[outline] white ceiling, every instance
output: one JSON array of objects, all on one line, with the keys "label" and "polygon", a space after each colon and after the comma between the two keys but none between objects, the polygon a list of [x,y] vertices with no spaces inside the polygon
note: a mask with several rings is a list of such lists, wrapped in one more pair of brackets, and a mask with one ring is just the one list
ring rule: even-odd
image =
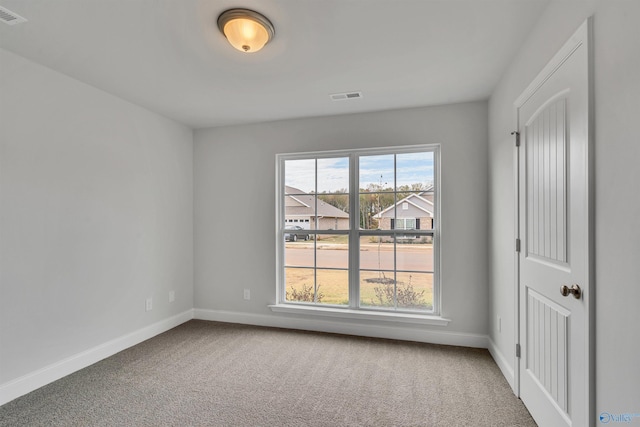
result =
[{"label": "white ceiling", "polygon": [[[0,22],[0,46],[84,82],[195,128],[290,118],[339,114],[461,102],[488,98],[497,82],[549,0],[242,0],[48,0],[0,0],[1,5],[29,20],[13,27]],[[260,11],[273,22],[276,32],[275,39],[257,54],[242,54],[231,47],[217,29],[216,20],[220,12],[233,7],[244,7]],[[330,101],[329,93],[362,91],[364,98],[350,101]]]}]

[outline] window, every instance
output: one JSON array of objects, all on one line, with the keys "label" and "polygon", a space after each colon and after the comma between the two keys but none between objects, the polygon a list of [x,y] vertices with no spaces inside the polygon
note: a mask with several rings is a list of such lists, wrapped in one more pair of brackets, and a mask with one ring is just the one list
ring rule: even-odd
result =
[{"label": "window", "polygon": [[420,228],[417,224],[419,223],[419,219],[413,218],[398,218],[394,220],[396,221],[392,221],[392,228],[403,230],[412,230]]},{"label": "window", "polygon": [[[438,174],[439,146],[414,146],[385,149],[283,154],[277,155],[278,185],[277,199],[278,263],[278,304],[285,304],[391,312],[438,314],[439,273],[438,268],[439,229],[435,228],[437,221],[439,191]],[[296,230],[296,239],[284,226],[294,216],[310,218],[304,229]]]}]

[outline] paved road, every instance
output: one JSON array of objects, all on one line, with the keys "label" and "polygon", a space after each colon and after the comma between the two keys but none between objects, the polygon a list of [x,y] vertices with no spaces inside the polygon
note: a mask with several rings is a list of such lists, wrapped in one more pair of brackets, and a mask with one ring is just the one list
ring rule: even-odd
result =
[{"label": "paved road", "polygon": [[[432,245],[398,245],[397,258],[397,268],[401,270],[424,271],[433,271],[433,250]],[[381,245],[380,251],[377,244],[361,245],[360,258],[361,268],[372,269],[393,270],[393,262],[394,258],[393,245]],[[348,251],[346,245],[335,245],[318,242],[317,260],[319,268],[327,267],[334,268],[348,268]],[[313,266],[314,255],[313,248],[313,242],[286,243],[285,256],[287,266]]]}]

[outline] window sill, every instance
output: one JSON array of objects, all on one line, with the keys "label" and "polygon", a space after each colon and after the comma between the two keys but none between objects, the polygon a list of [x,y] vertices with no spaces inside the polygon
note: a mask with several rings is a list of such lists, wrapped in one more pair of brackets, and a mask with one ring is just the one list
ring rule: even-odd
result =
[{"label": "window sill", "polygon": [[300,314],[314,316],[318,316],[359,320],[369,320],[418,324],[428,325],[447,326],[452,320],[434,315],[425,315],[408,313],[368,311],[364,310],[356,310],[325,307],[321,307],[287,304],[275,304],[268,307],[274,312],[293,314]]}]

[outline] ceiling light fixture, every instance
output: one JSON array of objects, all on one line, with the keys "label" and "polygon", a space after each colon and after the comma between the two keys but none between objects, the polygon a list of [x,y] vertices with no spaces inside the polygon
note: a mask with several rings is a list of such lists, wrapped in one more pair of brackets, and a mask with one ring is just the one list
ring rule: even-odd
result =
[{"label": "ceiling light fixture", "polygon": [[246,9],[231,9],[224,12],[219,16],[217,21],[218,27],[233,47],[245,53],[253,53],[258,51],[274,37],[275,32],[272,23],[264,16],[257,12]]}]

